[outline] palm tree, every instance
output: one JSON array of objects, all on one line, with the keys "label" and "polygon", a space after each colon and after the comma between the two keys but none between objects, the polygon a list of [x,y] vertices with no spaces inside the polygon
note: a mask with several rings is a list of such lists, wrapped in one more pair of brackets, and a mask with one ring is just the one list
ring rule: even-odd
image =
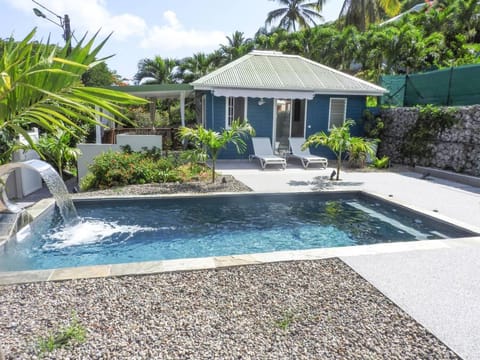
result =
[{"label": "palm tree", "polygon": [[180,127],[180,137],[184,140],[191,140],[197,148],[205,148],[209,157],[212,159],[212,183],[215,183],[215,174],[216,162],[220,151],[226,147],[230,143],[234,144],[238,153],[244,153],[247,147],[244,139],[249,135],[254,136],[255,132],[252,126],[246,121],[241,122],[238,120],[232,122],[230,129],[225,129],[220,133],[210,129],[206,129],[199,125],[196,129],[185,127]]},{"label": "palm tree", "polygon": [[136,81],[145,83],[146,84],[155,84],[174,83],[174,72],[179,63],[177,60],[169,58],[163,58],[159,56],[155,56],[152,60],[147,58],[141,60],[138,64],[138,70],[134,77]]},{"label": "palm tree", "polygon": [[284,7],[274,10],[268,13],[265,24],[269,26],[275,21],[279,20],[278,27],[283,28],[290,31],[290,30],[297,31],[297,23],[299,28],[300,29],[307,28],[311,25],[317,25],[316,21],[324,19],[319,13],[326,0],[320,0],[306,3],[307,0],[275,0]]},{"label": "palm tree", "polygon": [[21,134],[35,148],[27,130],[32,126],[42,127],[46,132],[53,133],[59,129],[68,131],[75,136],[79,133],[84,133],[81,124],[96,124],[96,115],[117,122],[115,117],[129,121],[122,111],[123,105],[136,104],[145,104],[145,100],[137,98],[128,94],[106,89],[83,86],[81,76],[84,72],[99,63],[95,58],[108,38],[94,48],[95,36],[86,42],[84,37],[70,52],[67,46],[60,48],[47,44],[32,42],[36,30],[32,30],[20,43],[11,39],[5,42],[0,58],[0,133],[8,133],[15,137]]},{"label": "palm tree", "polygon": [[328,135],[323,131],[310,136],[303,145],[301,149],[305,149],[311,146],[319,147],[319,145],[326,146],[334,152],[337,158],[336,180],[339,180],[342,159],[346,152],[361,148],[360,149],[372,156],[375,154],[375,146],[374,148],[375,141],[368,141],[359,137],[352,137],[350,133],[350,127],[356,123],[350,119],[345,121],[341,127],[333,127]]},{"label": "palm tree", "polygon": [[244,37],[244,33],[239,31],[235,31],[231,37],[227,36],[227,45],[220,45],[220,52],[225,61],[223,63],[228,63],[244,55],[250,51],[253,47],[253,43],[251,39]]},{"label": "palm tree", "polygon": [[190,57],[185,58],[179,62],[179,77],[183,83],[189,83],[201,77],[206,75],[212,71],[216,69],[218,61],[215,53],[207,54],[200,52]]},{"label": "palm tree", "polygon": [[341,10],[339,18],[344,20],[345,26],[352,25],[356,26],[359,30],[364,31],[370,23],[371,24],[376,23],[382,19],[382,10],[387,16],[391,17],[397,15],[401,8],[401,4],[400,0],[344,0]]}]

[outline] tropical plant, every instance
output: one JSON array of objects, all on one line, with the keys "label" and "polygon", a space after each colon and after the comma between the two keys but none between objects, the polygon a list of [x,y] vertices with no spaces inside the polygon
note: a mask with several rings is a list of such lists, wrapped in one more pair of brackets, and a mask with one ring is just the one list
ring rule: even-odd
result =
[{"label": "tropical plant", "polygon": [[119,75],[114,71],[109,69],[106,63],[102,62],[89,69],[81,76],[82,82],[85,86],[100,87],[115,85],[123,85],[122,81]]},{"label": "tropical plant", "polygon": [[319,12],[326,0],[321,0],[306,3],[307,0],[275,0],[280,4],[284,6],[284,7],[276,9],[268,13],[265,24],[270,27],[272,23],[279,20],[278,26],[287,30],[297,31],[297,24],[300,29],[308,28],[310,24],[317,25],[317,21],[323,19]]},{"label": "tropical plant", "polygon": [[218,66],[219,62],[218,57],[213,53],[208,55],[204,53],[200,52],[193,55],[193,56],[182,59],[179,64],[179,72],[178,77],[185,83],[189,83],[211,72]]},{"label": "tropical plant", "polygon": [[[343,15],[335,22],[307,28],[294,27],[299,31],[291,32],[293,26],[270,28],[265,25],[259,29],[252,40],[245,39],[244,34],[237,31],[227,38],[227,42],[212,53],[184,59],[185,68],[180,64],[181,71],[175,72],[174,81],[189,82],[243,55],[252,49],[276,50],[291,54],[297,54],[364,79],[377,82],[382,74],[401,74],[424,71],[466,64],[480,63],[480,16],[480,5],[474,0],[435,0],[430,7],[426,6],[424,11],[412,12],[393,22],[379,26],[374,23],[396,13],[398,2],[405,4],[407,10],[420,1],[380,0],[343,0]],[[364,9],[374,8],[376,16],[365,25],[366,30],[360,31],[358,26],[345,24],[347,11],[363,13]],[[286,3],[296,6],[305,6],[306,2],[287,0]],[[319,5],[319,10],[324,1],[309,1],[312,6]]]},{"label": "tropical plant", "polygon": [[386,155],[381,158],[374,158],[372,164],[374,168],[381,169],[388,168],[390,164],[390,158]]},{"label": "tropical plant", "polygon": [[244,55],[253,49],[253,44],[251,39],[244,37],[244,33],[239,31],[235,31],[231,37],[227,36],[227,45],[220,45],[220,53],[223,60],[222,64],[228,63]]},{"label": "tropical plant", "polygon": [[167,58],[163,58],[159,56],[155,56],[152,60],[147,58],[141,60],[138,64],[138,70],[134,77],[136,81],[140,83],[149,84],[156,84],[173,83],[175,75],[174,72],[176,68],[179,64],[178,60]]},{"label": "tropical plant", "polygon": [[361,168],[365,167],[369,155],[374,158],[376,151],[376,145],[379,140],[377,139],[371,140],[367,140],[363,138],[359,137],[351,137],[349,147],[347,153],[349,166],[355,168]]},{"label": "tropical plant", "polygon": [[363,119],[363,128],[366,138],[373,139],[380,138],[385,125],[381,117],[375,115],[368,109],[363,112],[362,121]]},{"label": "tropical plant", "polygon": [[175,181],[179,180],[176,171],[174,162],[172,158],[162,158],[157,160],[146,152],[116,152],[110,151],[101,154],[95,158],[93,164],[89,165],[89,170],[92,175],[88,175],[82,182],[81,187],[82,191],[93,188],[100,189],[137,184],[143,184],[159,182]]},{"label": "tropical plant", "polygon": [[32,42],[35,33],[34,29],[20,43],[11,39],[5,42],[0,59],[0,133],[7,132],[15,136],[22,135],[32,147],[36,147],[27,132],[32,126],[37,126],[51,133],[61,130],[69,132],[73,135],[84,132],[82,124],[96,124],[96,117],[101,116],[112,121],[119,121],[115,118],[129,120],[123,113],[123,106],[133,104],[142,104],[147,101],[128,94],[106,89],[86,87],[81,84],[80,78],[83,73],[100,62],[96,57],[108,38],[101,42],[97,47],[93,47],[97,35],[87,41],[84,36],[67,56],[68,47],[60,48],[46,44]]},{"label": "tropical plant", "polygon": [[355,124],[355,120],[349,119],[344,122],[344,124],[340,127],[333,126],[329,134],[322,131],[308,137],[305,143],[303,144],[302,149],[306,149],[310,146],[325,146],[332,150],[336,156],[337,160],[336,180],[339,180],[341,166],[343,157],[346,153],[354,148],[362,147],[366,153],[372,156],[374,155],[374,142],[357,137],[353,137],[350,132],[350,128]]},{"label": "tropical plant", "polygon": [[344,2],[341,9],[340,16],[346,26],[353,25],[362,31],[366,30],[368,25],[376,23],[382,19],[382,11],[389,17],[395,16],[401,10],[401,4],[400,0],[344,0]]},{"label": "tropical plant", "polygon": [[245,152],[247,146],[244,139],[249,135],[254,136],[255,132],[252,126],[246,121],[235,120],[229,129],[225,129],[221,132],[217,132],[211,129],[206,129],[201,126],[195,128],[181,127],[179,130],[180,137],[184,140],[191,141],[195,147],[200,148],[204,147],[208,155],[212,161],[212,183],[215,183],[215,176],[216,162],[221,150],[225,148],[230,143],[234,144],[237,152],[241,153]]},{"label": "tropical plant", "polygon": [[71,146],[72,142],[72,137],[71,133],[65,130],[58,130],[51,134],[45,134],[39,138],[36,148],[46,159],[51,164],[55,167],[59,174],[63,177],[64,170],[73,166],[81,153],[79,149],[74,146]]},{"label": "tropical plant", "polygon": [[195,149],[190,149],[182,151],[180,158],[190,164],[190,168],[193,172],[196,166],[197,168],[200,164],[204,165],[208,158],[207,154],[203,148],[193,148]]},{"label": "tropical plant", "polygon": [[7,163],[11,160],[12,153],[17,149],[15,148],[16,142],[15,135],[13,131],[8,129],[4,129],[3,131],[0,131],[0,165]]},{"label": "tropical plant", "polygon": [[[455,108],[446,108],[433,105],[426,105],[422,107],[418,107],[418,116],[416,120],[405,134],[402,145],[400,150],[403,156],[409,159],[410,163],[414,165],[417,159],[422,158],[427,159],[432,157],[433,145],[433,140],[440,135],[446,130],[454,126],[459,120],[455,115]],[[424,164],[428,166],[430,164]]]}]

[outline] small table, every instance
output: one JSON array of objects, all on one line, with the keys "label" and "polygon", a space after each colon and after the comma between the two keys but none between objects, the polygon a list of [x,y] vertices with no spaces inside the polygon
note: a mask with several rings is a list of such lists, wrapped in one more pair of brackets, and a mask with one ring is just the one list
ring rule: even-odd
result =
[{"label": "small table", "polygon": [[289,150],[281,150],[280,149],[279,154],[282,158],[287,159],[288,157],[291,153]]}]

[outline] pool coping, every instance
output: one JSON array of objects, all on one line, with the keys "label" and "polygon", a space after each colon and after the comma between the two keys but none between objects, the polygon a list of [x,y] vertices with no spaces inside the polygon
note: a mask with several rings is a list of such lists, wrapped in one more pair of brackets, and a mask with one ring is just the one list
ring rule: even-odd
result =
[{"label": "pool coping", "polygon": [[[426,250],[476,246],[480,246],[480,235],[468,237],[450,239],[426,240],[349,246],[332,248],[319,248],[304,250],[296,250],[234,255],[139,262],[62,268],[42,270],[35,270],[0,272],[0,285],[7,285],[23,283],[98,278],[117,276],[145,275],[181,271],[216,269],[238,266],[290,261],[318,260],[332,258]],[[362,190],[330,190],[328,191],[317,191],[312,193],[348,193],[365,194],[417,212],[425,216],[480,234],[480,228],[452,219],[440,214],[408,205],[390,197]],[[73,196],[74,201],[155,198],[177,198],[242,195],[249,194],[255,196],[272,195],[272,193],[233,192],[235,193],[178,194],[87,197]],[[45,199],[36,203],[28,209],[33,218],[36,219],[50,209],[54,204],[53,199]],[[299,193],[288,192],[289,195],[301,194],[305,196],[305,192]]]}]

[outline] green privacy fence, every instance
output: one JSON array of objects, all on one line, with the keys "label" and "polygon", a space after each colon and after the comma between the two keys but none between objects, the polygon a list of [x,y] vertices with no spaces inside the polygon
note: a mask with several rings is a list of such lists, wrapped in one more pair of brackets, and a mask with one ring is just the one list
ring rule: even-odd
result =
[{"label": "green privacy fence", "polygon": [[402,106],[410,106],[430,104],[448,106],[454,106],[480,104],[480,65],[468,65],[466,66],[456,67],[423,73],[404,75],[390,75],[382,76],[381,81],[381,85],[390,91],[380,99],[383,105]]}]

